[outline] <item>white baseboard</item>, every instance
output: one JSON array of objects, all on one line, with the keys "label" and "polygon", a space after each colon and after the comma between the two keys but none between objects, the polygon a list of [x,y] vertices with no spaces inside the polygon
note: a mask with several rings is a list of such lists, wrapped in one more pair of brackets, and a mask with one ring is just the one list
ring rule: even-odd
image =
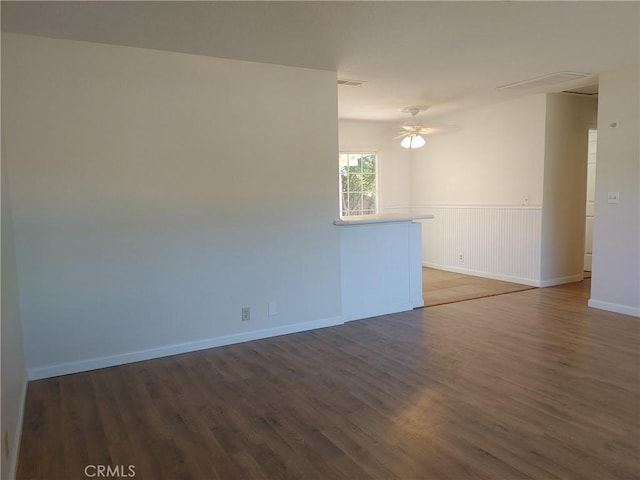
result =
[{"label": "white baseboard", "polygon": [[640,308],[606,302],[592,299],[588,299],[588,307],[599,309],[632,316],[640,317]]},{"label": "white baseboard", "polygon": [[559,277],[540,281],[539,284],[540,287],[547,287],[554,286],[582,281],[584,278],[583,272],[575,275],[563,277]]},{"label": "white baseboard", "polygon": [[12,480],[16,479],[18,464],[22,432],[23,428],[28,381],[26,377],[25,377],[23,382],[22,389],[20,396],[16,427],[11,444],[11,447],[9,459],[9,478]]},{"label": "white baseboard", "polygon": [[424,301],[421,305],[415,305],[412,303],[403,303],[390,306],[361,309],[361,310],[343,313],[343,318],[344,322],[348,322],[356,320],[360,320],[377,316],[409,311],[420,306],[424,306]]},{"label": "white baseboard", "polygon": [[28,380],[35,380],[126,364],[168,356],[250,341],[333,326],[344,324],[343,317],[333,317],[331,318],[323,319],[242,333],[171,345],[145,350],[103,357],[94,358],[48,366],[28,369]]},{"label": "white baseboard", "polygon": [[474,270],[470,269],[438,264],[423,262],[423,266],[425,267],[457,273],[475,276],[497,280],[520,284],[536,287],[542,286],[538,280],[510,276]]},{"label": "white baseboard", "polygon": [[421,299],[413,302],[412,305],[412,309],[423,308],[425,305],[424,299],[422,297]]},{"label": "white baseboard", "polygon": [[265,329],[196,341],[177,344],[139,351],[94,358],[42,367],[28,369],[28,380],[36,380],[104,368],[201,350],[255,340],[339,325],[347,322],[382,315],[408,311],[425,304],[404,303],[390,306],[369,308],[345,314],[341,316]]}]

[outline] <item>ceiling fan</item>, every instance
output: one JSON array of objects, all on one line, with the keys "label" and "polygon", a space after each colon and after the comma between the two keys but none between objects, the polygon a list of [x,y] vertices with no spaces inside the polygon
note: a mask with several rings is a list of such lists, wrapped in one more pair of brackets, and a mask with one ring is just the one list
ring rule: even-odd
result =
[{"label": "ceiling fan", "polygon": [[418,124],[415,118],[418,113],[424,111],[429,107],[419,106],[409,106],[411,107],[406,107],[401,110],[404,113],[408,113],[412,115],[412,119],[404,124],[400,133],[396,138],[402,138],[401,142],[401,146],[405,148],[419,148],[425,145],[425,141],[423,135],[428,135],[437,131],[437,129]]}]

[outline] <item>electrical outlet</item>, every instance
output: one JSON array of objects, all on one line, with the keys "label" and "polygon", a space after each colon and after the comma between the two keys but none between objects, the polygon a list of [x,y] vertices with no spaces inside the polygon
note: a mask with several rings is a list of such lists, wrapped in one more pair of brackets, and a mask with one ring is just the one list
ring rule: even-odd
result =
[{"label": "electrical outlet", "polygon": [[10,451],[9,441],[8,437],[8,433],[9,432],[5,431],[3,437],[3,450],[5,461],[9,459]]},{"label": "electrical outlet", "polygon": [[251,319],[250,307],[243,307],[242,310],[242,321],[247,321]]},{"label": "electrical outlet", "polygon": [[464,254],[459,252],[458,257],[459,262],[464,262]]},{"label": "electrical outlet", "polygon": [[269,301],[271,302],[268,302],[268,316],[273,316],[278,314],[278,306],[277,302],[273,301]]}]

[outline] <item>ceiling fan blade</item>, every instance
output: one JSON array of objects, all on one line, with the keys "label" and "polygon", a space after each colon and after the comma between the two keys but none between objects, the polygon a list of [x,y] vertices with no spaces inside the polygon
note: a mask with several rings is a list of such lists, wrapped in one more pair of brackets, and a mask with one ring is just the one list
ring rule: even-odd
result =
[{"label": "ceiling fan blade", "polygon": [[441,129],[430,127],[421,127],[415,132],[421,135],[427,135],[435,133],[439,131]]},{"label": "ceiling fan blade", "polygon": [[410,133],[421,134],[428,134],[433,133],[439,130],[438,128],[425,126],[426,125],[421,125],[415,124],[417,125],[404,125],[400,128]]},{"label": "ceiling fan blade", "polygon": [[419,141],[424,143],[424,139],[421,137],[436,133],[440,133],[448,131],[448,129],[437,126],[433,127],[417,123],[416,116],[420,111],[426,110],[427,107],[419,107],[408,107],[402,110],[402,112],[411,114],[413,118],[401,125],[401,130],[396,138],[397,139],[409,137],[419,137]]}]

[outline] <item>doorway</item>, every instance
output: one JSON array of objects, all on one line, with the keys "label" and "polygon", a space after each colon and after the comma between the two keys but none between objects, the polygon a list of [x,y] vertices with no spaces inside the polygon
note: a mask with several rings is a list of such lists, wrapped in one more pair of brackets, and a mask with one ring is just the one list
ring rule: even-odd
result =
[{"label": "doorway", "polygon": [[593,225],[595,200],[595,183],[596,169],[597,147],[597,129],[590,127],[588,135],[587,181],[586,198],[585,223],[585,243],[584,266],[584,271],[590,276],[592,268]]}]

